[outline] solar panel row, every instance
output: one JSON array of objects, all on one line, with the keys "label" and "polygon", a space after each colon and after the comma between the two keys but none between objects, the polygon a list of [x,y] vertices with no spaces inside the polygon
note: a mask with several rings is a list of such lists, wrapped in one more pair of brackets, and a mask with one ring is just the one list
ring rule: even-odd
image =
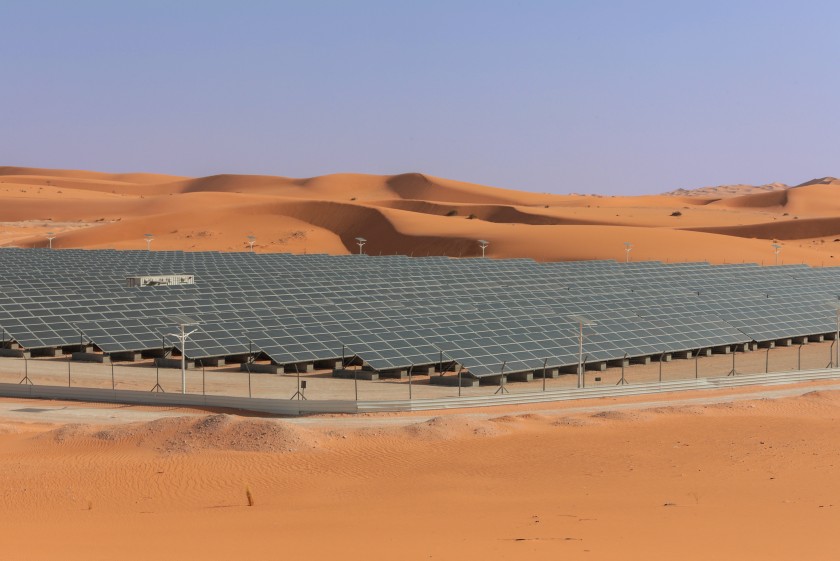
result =
[{"label": "solar panel row", "polygon": [[[59,250],[0,248],[0,325],[4,341],[14,340],[28,349],[74,345],[85,339],[108,353],[178,347],[172,335],[177,314],[192,317],[200,324],[183,351],[190,360],[246,354],[257,350],[280,365],[357,356],[375,370],[391,370],[446,361],[458,362],[476,376],[512,372],[573,365],[577,362],[577,326],[570,316],[583,315],[598,322],[586,330],[585,352],[591,362],[760,341],[766,341],[834,332],[836,315],[831,303],[840,297],[840,269],[801,266],[711,265],[704,263],[617,262],[603,261],[540,263],[525,259],[470,259],[236,253]],[[194,274],[195,285],[127,287],[128,276]]]}]

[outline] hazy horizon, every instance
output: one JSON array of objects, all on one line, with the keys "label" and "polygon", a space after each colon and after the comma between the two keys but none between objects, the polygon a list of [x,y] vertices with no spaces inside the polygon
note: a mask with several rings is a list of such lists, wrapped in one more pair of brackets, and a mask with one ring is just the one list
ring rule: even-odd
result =
[{"label": "hazy horizon", "polygon": [[840,49],[827,30],[840,14],[840,6],[821,1],[782,7],[756,2],[669,3],[581,2],[507,4],[500,2],[428,2],[418,5],[371,2],[204,3],[8,2],[0,3],[0,17],[6,24],[0,42],[6,86],[0,92],[1,165],[204,176],[220,173],[264,174],[303,177],[343,172],[384,174],[414,172],[506,188],[558,193],[640,194],[724,184],[799,183],[840,172],[835,168],[839,141],[830,139],[840,117],[833,95],[840,79],[831,71]]}]

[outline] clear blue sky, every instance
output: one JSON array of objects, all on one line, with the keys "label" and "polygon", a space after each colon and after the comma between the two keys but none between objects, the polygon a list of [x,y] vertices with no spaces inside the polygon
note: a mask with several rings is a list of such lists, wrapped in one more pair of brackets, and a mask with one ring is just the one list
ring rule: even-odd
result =
[{"label": "clear blue sky", "polygon": [[725,183],[800,182],[817,176],[840,175],[840,2],[708,1],[382,1],[196,2],[0,0],[0,164],[121,171],[147,171],[195,176],[219,173],[261,173],[302,177],[335,172],[393,173],[419,171],[449,178],[541,192],[647,193]]}]

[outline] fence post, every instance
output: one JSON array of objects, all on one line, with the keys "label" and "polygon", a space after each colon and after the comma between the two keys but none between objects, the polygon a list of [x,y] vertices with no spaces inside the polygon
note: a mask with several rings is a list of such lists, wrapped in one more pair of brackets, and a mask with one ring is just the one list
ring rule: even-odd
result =
[{"label": "fence post", "polygon": [[409,400],[412,400],[412,376],[413,364],[409,367],[408,374],[408,382],[409,396]]},{"label": "fence post", "polygon": [[252,396],[251,381],[251,377],[250,366],[247,360],[246,363],[246,368],[248,376],[248,397],[251,398]]},{"label": "fence post", "polygon": [[702,349],[698,349],[698,350],[695,355],[695,380],[699,379],[699,359]]},{"label": "fence post", "polygon": [[28,360],[25,353],[24,355],[23,353],[23,357],[25,365],[25,373],[24,378],[18,384],[34,385],[28,375]]},{"label": "fence post", "polygon": [[625,377],[625,368],[627,360],[628,353],[625,352],[621,364],[621,376],[619,380],[616,385],[623,385],[628,384]]},{"label": "fence post", "polygon": [[662,352],[660,356],[659,365],[659,383],[662,383],[663,379],[663,362],[664,356],[667,352]]},{"label": "fence post", "polygon": [[543,378],[542,391],[545,392],[546,390],[546,382],[547,374],[546,369],[548,357],[544,361],[543,369],[542,374],[543,372]]}]

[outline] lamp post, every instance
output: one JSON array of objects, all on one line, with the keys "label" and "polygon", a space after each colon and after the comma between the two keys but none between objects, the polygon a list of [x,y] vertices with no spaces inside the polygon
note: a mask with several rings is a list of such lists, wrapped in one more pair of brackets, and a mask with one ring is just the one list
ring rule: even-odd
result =
[{"label": "lamp post", "polygon": [[835,311],[836,311],[836,321],[835,344],[835,368],[840,368],[840,307],[837,307]]},{"label": "lamp post", "polygon": [[186,394],[186,342],[189,336],[195,333],[198,329],[195,329],[189,332],[185,332],[187,327],[197,325],[197,322],[185,317],[175,318],[178,321],[179,333],[169,335],[176,338],[177,338],[181,347],[181,360],[182,394]]},{"label": "lamp post", "polygon": [[486,255],[486,249],[489,245],[489,241],[481,239],[483,240],[477,240],[480,247],[482,251],[482,257],[484,258]]},{"label": "lamp post", "polygon": [[359,247],[359,255],[363,255],[363,247],[367,241],[365,238],[361,237],[356,237],[355,239]]},{"label": "lamp post", "polygon": [[150,245],[154,238],[153,239],[153,234],[149,233],[144,234],[144,236],[147,245],[147,251],[150,251]]},{"label": "lamp post", "polygon": [[578,374],[578,388],[583,387],[583,369],[584,365],[583,360],[583,348],[584,334],[583,330],[586,325],[586,327],[598,325],[595,321],[594,321],[579,315],[574,315],[569,317],[579,324],[579,335]]},{"label": "lamp post", "polygon": [[253,254],[255,241],[256,239],[254,235],[248,235],[247,237],[249,245],[250,245],[250,250]]},{"label": "lamp post", "polygon": [[835,355],[834,368],[840,368],[840,301],[831,300],[827,303],[836,311],[836,325],[835,338],[833,343]]},{"label": "lamp post", "polygon": [[624,242],[625,250],[625,263],[629,263],[630,257],[630,253],[633,247],[632,243],[630,242]]},{"label": "lamp post", "polygon": [[55,238],[55,236],[54,232],[47,232],[47,236],[49,247],[49,249],[52,249],[52,240],[56,239]]},{"label": "lamp post", "polygon": [[774,249],[775,261],[775,265],[778,265],[778,257],[782,247],[781,245],[777,243],[773,243],[772,246]]}]

